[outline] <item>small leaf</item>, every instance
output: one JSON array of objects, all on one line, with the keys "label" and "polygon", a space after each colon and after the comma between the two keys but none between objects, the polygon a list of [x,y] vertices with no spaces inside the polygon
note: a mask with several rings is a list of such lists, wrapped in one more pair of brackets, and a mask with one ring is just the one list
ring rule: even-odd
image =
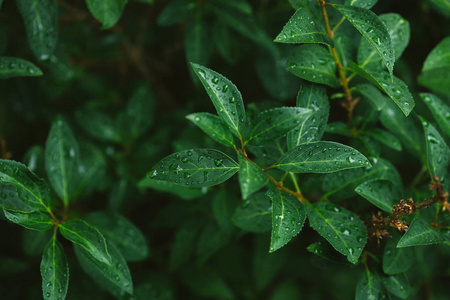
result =
[{"label": "small leaf", "polygon": [[50,190],[44,180],[40,179],[23,164],[9,160],[0,160],[0,184],[9,184],[15,186],[18,194],[22,202],[26,205],[36,210],[47,212],[50,210]]},{"label": "small leaf", "polygon": [[408,278],[405,273],[401,273],[401,274],[390,276],[383,278],[383,283],[386,288],[387,291],[392,294],[400,298],[405,299],[407,298],[411,289],[411,287]]},{"label": "small leaf", "polygon": [[326,90],[324,86],[311,83],[305,81],[302,84],[297,97],[297,107],[307,108],[313,110],[312,114],[310,117],[303,119],[298,127],[287,134],[287,143],[289,150],[301,144],[318,141],[322,138],[328,119],[330,106],[328,98],[326,94]]},{"label": "small leaf", "polygon": [[319,141],[300,145],[286,152],[273,167],[281,169],[285,171],[297,173],[327,173],[334,172],[346,169],[371,166],[371,165],[367,158],[356,150],[348,146],[339,143]]},{"label": "small leaf", "polygon": [[245,158],[242,153],[238,152],[239,165],[240,165],[238,176],[239,178],[239,182],[243,200],[247,199],[250,195],[257,191],[266,185],[268,181],[268,178],[264,172],[251,162]]},{"label": "small leaf", "polygon": [[69,267],[63,247],[54,235],[45,247],[40,265],[40,269],[42,280],[42,288],[44,299],[59,300],[64,300],[66,296],[68,287],[69,277]]},{"label": "small leaf", "polygon": [[79,161],[79,146],[70,128],[64,119],[60,118],[56,118],[52,124],[47,140],[45,148],[45,166],[49,181],[55,191],[61,198],[66,206],[67,206],[71,197],[77,189],[80,178],[78,173]]},{"label": "small leaf", "polygon": [[200,65],[193,63],[191,64],[194,70],[194,71],[202,83],[215,107],[219,116],[229,128],[233,134],[240,138],[242,137],[242,133],[244,128],[246,119],[245,110],[242,97],[236,86],[228,79],[218,73]]},{"label": "small leaf", "polygon": [[356,264],[367,241],[367,233],[365,225],[356,214],[346,209],[331,203],[317,202],[317,203],[305,205],[310,224],[310,226],[329,242],[336,250],[346,256],[351,263]]},{"label": "small leaf", "polygon": [[370,180],[372,181],[367,181],[360,185],[356,187],[355,191],[360,195],[379,208],[387,212],[392,213],[393,206],[401,199],[401,192],[398,187],[393,184],[393,183],[386,180]]},{"label": "small leaf", "polygon": [[395,50],[388,30],[386,26],[376,14],[369,10],[364,8],[344,5],[333,4],[334,7],[339,10],[342,14],[362,35],[378,54],[387,68],[392,79],[393,73],[393,68],[395,60]]},{"label": "small leaf", "polygon": [[355,300],[380,299],[385,299],[387,298],[382,284],[377,277],[372,274],[367,268],[361,275],[360,279],[358,281],[356,288]]},{"label": "small leaf", "polygon": [[271,199],[262,192],[260,192],[253,195],[248,199],[243,201],[236,209],[233,215],[232,220],[235,225],[240,228],[247,231],[256,232],[267,232],[271,230],[272,206]]},{"label": "small leaf", "polygon": [[227,155],[217,150],[211,149],[192,149],[178,152],[168,156],[156,164],[147,176],[153,179],[169,181],[180,185],[194,187],[207,187],[216,185],[225,181],[235,174],[239,169],[239,165]]},{"label": "small leaf", "polygon": [[75,254],[81,266],[88,276],[92,278],[96,282],[105,290],[116,296],[123,295],[124,293],[133,294],[133,285],[131,275],[127,264],[120,252],[113,243],[109,242],[107,244],[111,259],[111,264],[106,264],[100,261],[91,255],[92,252],[85,251],[87,250],[79,245],[74,245]]},{"label": "small leaf", "polygon": [[389,239],[387,242],[384,250],[382,268],[383,266],[383,271],[387,274],[392,275],[399,274],[408,271],[414,263],[414,253],[412,248],[396,248],[397,240]]},{"label": "small leaf", "polygon": [[58,35],[58,23],[57,25],[58,11],[56,0],[47,0],[33,1],[31,2],[27,0],[17,0],[16,2],[25,24],[27,34],[28,42],[35,56],[40,60],[48,60],[53,53],[57,43]]},{"label": "small leaf", "polygon": [[357,7],[361,7],[366,9],[370,9],[379,1],[377,0],[345,0],[345,5],[353,6]]},{"label": "small leaf", "polygon": [[191,188],[179,185],[168,181],[151,179],[152,178],[144,178],[138,183],[138,187],[142,189],[143,188],[150,188],[158,191],[165,192],[169,193],[186,200],[194,199],[206,194],[207,191],[199,188]]},{"label": "small leaf", "polygon": [[21,59],[13,57],[8,57],[2,56],[4,57],[0,57],[0,79],[5,79],[14,77],[33,76],[39,76],[43,75],[42,71],[36,66],[32,63],[28,61]]},{"label": "small leaf", "polygon": [[77,121],[80,126],[86,133],[95,138],[102,141],[119,143],[121,140],[120,134],[115,122],[111,117],[101,112],[93,110],[84,109],[76,112],[75,115]]},{"label": "small leaf", "polygon": [[390,133],[384,130],[378,128],[374,128],[374,129],[364,131],[364,134],[372,137],[386,146],[391,148],[397,151],[401,151],[402,147],[400,141],[394,136]]},{"label": "small leaf", "polygon": [[357,65],[350,61],[350,68],[354,71],[359,75],[367,79],[384,92],[394,101],[406,116],[411,112],[415,104],[412,96],[409,90],[407,85],[400,79],[395,76],[391,75],[391,77],[383,71],[371,70],[366,70]]},{"label": "small leaf", "polygon": [[290,19],[284,27],[280,34],[275,38],[274,42],[285,43],[294,43],[298,44],[303,43],[319,43],[327,45],[334,47],[333,41],[325,32],[325,30],[321,30],[316,24],[314,15],[311,13],[307,7],[300,7]]},{"label": "small leaf", "polygon": [[260,145],[272,140],[280,138],[286,135],[291,130],[297,127],[306,119],[311,115],[312,111],[309,109],[297,107],[278,107],[280,108],[275,108],[264,111],[258,114],[253,122],[253,127],[246,142],[247,143],[251,141],[252,144]]},{"label": "small leaf", "polygon": [[234,142],[232,133],[230,131],[217,115],[215,115],[208,113],[194,113],[186,116],[186,118],[192,122],[196,125],[203,131],[216,141],[226,146],[230,147],[234,147]]},{"label": "small leaf", "polygon": [[423,245],[428,245],[435,244],[439,243],[443,241],[443,239],[439,233],[439,230],[435,228],[432,228],[428,222],[421,218],[415,218],[407,231],[398,242],[397,247],[401,248],[402,247],[407,247]]},{"label": "small leaf", "polygon": [[128,1],[129,0],[86,0],[87,5],[89,10],[96,19],[102,23],[102,29],[107,29],[115,25],[121,16],[124,8]]},{"label": "small leaf", "polygon": [[99,211],[88,214],[87,220],[94,226],[107,238],[114,243],[123,256],[128,261],[137,261],[145,259],[148,256],[149,252],[146,239],[142,233],[137,227],[124,217],[117,213],[109,213],[105,211]]},{"label": "small leaf", "polygon": [[284,192],[275,188],[271,188],[266,194],[272,199],[272,204],[273,208],[272,213],[272,228],[270,248],[269,252],[273,252],[284,246],[286,244],[301,231],[306,218],[306,214],[302,203],[292,195]]},{"label": "small leaf", "polygon": [[101,233],[97,229],[86,222],[82,220],[78,219],[71,219],[59,225],[60,232],[65,238],[71,241],[75,244],[78,244],[88,252],[96,259],[103,263],[110,265],[111,263],[111,258],[108,252],[105,239]]},{"label": "small leaf", "polygon": [[450,107],[446,104],[439,98],[433,94],[421,93],[420,96],[428,107],[443,132],[450,136]]},{"label": "small leaf", "polygon": [[47,215],[42,213],[36,212],[25,213],[14,211],[10,211],[3,209],[6,218],[11,221],[28,229],[40,231],[46,231],[52,228],[52,222],[51,218]]},{"label": "small leaf", "polygon": [[296,47],[287,60],[286,67],[287,70],[300,78],[313,82],[327,85],[331,87],[339,87],[339,82],[336,76],[336,64],[329,52],[325,47],[318,45],[302,45],[297,47]]}]

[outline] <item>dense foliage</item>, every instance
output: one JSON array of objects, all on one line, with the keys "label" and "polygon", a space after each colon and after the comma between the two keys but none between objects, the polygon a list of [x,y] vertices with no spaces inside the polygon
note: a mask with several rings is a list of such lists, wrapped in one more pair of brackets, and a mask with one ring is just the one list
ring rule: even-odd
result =
[{"label": "dense foliage", "polygon": [[273,299],[448,299],[450,232],[450,46],[450,0],[389,1],[385,0],[169,0],[33,0],[0,0],[0,193],[2,245],[0,256],[1,299]]}]

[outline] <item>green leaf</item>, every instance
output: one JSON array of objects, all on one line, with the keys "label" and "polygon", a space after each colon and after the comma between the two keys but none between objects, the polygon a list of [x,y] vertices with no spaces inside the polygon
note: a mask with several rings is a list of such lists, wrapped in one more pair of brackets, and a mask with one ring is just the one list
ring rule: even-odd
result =
[{"label": "green leaf", "polygon": [[395,51],[390,34],[386,26],[376,14],[369,10],[364,8],[352,6],[333,4],[334,7],[339,10],[344,17],[358,30],[381,58],[388,70],[392,79],[393,73],[393,68],[395,60]]},{"label": "green leaf", "polygon": [[335,48],[338,55],[339,60],[344,67],[346,67],[349,65],[349,61],[354,57],[355,49],[354,43],[352,39],[348,36],[343,34],[335,34],[334,38],[333,39],[335,44]]},{"label": "green leaf", "polygon": [[223,233],[230,234],[235,228],[235,227],[232,221],[232,217],[237,205],[238,198],[230,197],[226,190],[222,190],[217,192],[212,199],[212,210],[216,221],[220,228]]},{"label": "green leaf", "polygon": [[345,136],[351,137],[352,135],[348,125],[342,122],[331,122],[327,124],[325,128],[325,132],[332,133]]},{"label": "green leaf", "polygon": [[153,179],[169,181],[180,185],[194,187],[207,187],[216,185],[225,181],[235,174],[239,169],[239,165],[227,155],[217,150],[211,149],[192,149],[178,152],[168,156],[157,163],[147,175]]},{"label": "green leaf", "polygon": [[137,227],[124,217],[117,213],[103,211],[99,211],[88,214],[87,221],[98,229],[101,233],[105,237],[112,241],[127,261],[137,261],[145,259],[148,256],[149,252],[146,239],[142,233]]},{"label": "green leaf", "polygon": [[284,246],[286,244],[301,231],[306,218],[306,214],[302,204],[297,198],[293,196],[275,188],[271,188],[266,194],[272,199],[272,227],[270,248],[269,252],[273,252]]},{"label": "green leaf", "polygon": [[212,299],[220,299],[229,300],[236,299],[233,293],[233,291],[222,277],[220,273],[215,269],[209,267],[197,268],[190,267],[184,269],[181,274],[181,278],[184,285],[188,287],[193,293],[201,298]]},{"label": "green leaf", "polygon": [[121,139],[119,130],[116,126],[115,120],[109,116],[101,112],[93,110],[84,109],[76,112],[75,115],[76,119],[81,128],[88,134],[93,137],[101,141],[112,142],[120,143]]},{"label": "green leaf", "polygon": [[360,195],[379,208],[387,212],[392,213],[393,206],[400,200],[402,196],[399,187],[395,186],[392,182],[385,180],[371,180],[363,183],[356,187],[355,191]]},{"label": "green leaf", "polygon": [[379,1],[377,0],[345,0],[345,5],[348,5],[357,7],[361,7],[366,9],[370,9]]},{"label": "green leaf", "polygon": [[82,220],[78,219],[71,219],[59,225],[60,232],[65,238],[71,241],[75,244],[78,244],[88,252],[96,259],[105,264],[109,265],[112,263],[110,255],[108,252],[105,239],[99,230]]},{"label": "green leaf", "polygon": [[351,263],[356,264],[367,241],[367,233],[365,225],[361,220],[358,215],[342,207],[331,203],[317,202],[317,203],[305,205],[308,218],[309,218],[310,226],[329,242],[337,251],[346,256]]},{"label": "green leaf", "polygon": [[254,193],[266,185],[268,181],[268,178],[264,172],[250,161],[246,159],[242,153],[238,152],[238,160],[240,166],[238,176],[243,200],[247,199],[250,195]]},{"label": "green leaf", "polygon": [[63,247],[54,235],[45,247],[40,265],[40,269],[42,280],[42,288],[44,299],[59,300],[64,300],[66,296],[68,287],[69,277],[69,267]]},{"label": "green leaf", "polygon": [[414,253],[412,248],[397,248],[396,245],[398,241],[397,240],[389,239],[386,244],[384,251],[382,265],[384,273],[391,275],[399,274],[408,271],[414,263]]},{"label": "green leaf", "polygon": [[371,165],[367,158],[356,150],[348,146],[333,142],[318,141],[310,143],[302,144],[290,150],[283,155],[273,167],[281,169],[285,171],[297,173],[327,173],[334,172],[346,169],[371,166]]},{"label": "green leaf", "polygon": [[355,300],[380,299],[385,299],[387,298],[382,284],[376,276],[375,276],[367,269],[362,273],[360,278],[358,281],[356,288]]},{"label": "green leaf", "polygon": [[406,116],[411,112],[415,104],[412,96],[409,90],[407,85],[400,79],[393,75],[389,76],[388,74],[383,71],[375,70],[366,70],[357,65],[350,61],[350,68],[354,71],[359,75],[367,79],[384,92],[394,101]]},{"label": "green leaf", "polygon": [[235,225],[240,228],[247,231],[256,232],[267,232],[271,230],[272,216],[272,206],[271,199],[262,192],[258,192],[242,202],[236,209],[233,215],[232,220]]},{"label": "green leaf", "polygon": [[384,130],[377,128],[373,128],[375,129],[366,130],[365,129],[364,134],[372,137],[386,146],[391,148],[397,151],[401,151],[402,147],[400,142],[395,136],[388,132]]},{"label": "green leaf", "polygon": [[102,23],[102,29],[106,29],[110,28],[115,25],[121,16],[124,8],[128,1],[129,0],[86,0],[87,5],[90,12],[96,19]]},{"label": "green leaf", "polygon": [[78,186],[80,178],[78,173],[79,161],[79,146],[69,126],[64,119],[58,117],[53,121],[47,140],[45,148],[45,166],[49,181],[56,193],[60,196],[63,201],[66,207]]},{"label": "green leaf", "polygon": [[259,145],[275,140],[284,136],[291,130],[297,127],[306,119],[311,115],[312,111],[309,109],[297,107],[278,107],[280,108],[275,108],[264,111],[258,114],[253,122],[253,127],[246,142],[247,143],[251,141],[252,144]]},{"label": "green leaf", "polygon": [[324,241],[323,242],[321,241],[322,242],[317,242],[310,245],[306,248],[309,252],[313,253],[322,258],[327,260],[344,264],[348,264],[348,260],[337,252],[330,244]]},{"label": "green leaf", "polygon": [[424,128],[426,143],[428,168],[431,176],[436,175],[438,176],[441,182],[445,185],[450,184],[446,180],[446,176],[449,169],[450,159],[450,149],[443,138],[435,128],[435,127],[423,118],[419,116],[420,119]]},{"label": "green leaf", "polygon": [[219,116],[229,128],[233,134],[242,139],[242,135],[246,119],[245,110],[242,97],[236,86],[229,80],[218,73],[200,65],[192,63],[194,71],[202,83],[215,107]]},{"label": "green leaf", "polygon": [[196,2],[193,0],[173,0],[175,1],[170,1],[159,15],[157,19],[157,24],[160,26],[170,26],[179,23],[192,16],[193,12],[192,12],[196,7]]},{"label": "green leaf", "polygon": [[246,14],[250,14],[252,13],[252,9],[251,5],[247,2],[243,0],[213,0],[214,3],[215,1],[215,5],[222,5],[236,10]]},{"label": "green leaf", "polygon": [[0,79],[5,79],[14,77],[31,76],[39,76],[43,75],[42,71],[36,66],[32,63],[28,61],[21,59],[13,57],[8,57],[2,56],[4,57],[0,57]]},{"label": "green leaf", "polygon": [[31,207],[22,202],[17,192],[17,190],[15,186],[11,185],[3,184],[5,185],[0,185],[0,208],[6,209],[7,210],[11,210],[25,213],[34,211],[35,210]]},{"label": "green leaf", "polygon": [[287,143],[289,150],[301,144],[318,141],[322,138],[328,119],[330,106],[328,98],[326,94],[326,90],[324,86],[304,81],[302,84],[297,97],[297,107],[301,107],[313,110],[313,112],[311,116],[302,120],[299,126],[295,129],[289,132],[287,136]]},{"label": "green leaf", "polygon": [[207,134],[216,141],[226,146],[230,147],[234,147],[234,142],[232,134],[226,125],[224,125],[220,118],[216,115],[208,113],[194,113],[186,116],[186,118],[192,122],[196,125]]},{"label": "green leaf", "polygon": [[411,288],[408,278],[405,273],[400,274],[386,277],[382,280],[385,287],[388,292],[400,298],[405,299],[407,298],[410,292]]},{"label": "green leaf", "polygon": [[336,76],[336,64],[329,52],[325,47],[318,45],[302,45],[295,48],[291,55],[287,58],[286,69],[295,75],[303,79],[313,82],[327,85],[331,87],[339,87],[339,82]]},{"label": "green leaf", "polygon": [[58,11],[56,0],[39,0],[41,1],[16,0],[20,12],[24,21],[27,34],[28,42],[35,56],[40,60],[48,60],[53,53],[57,43],[58,35],[58,23],[57,25]]},{"label": "green leaf", "polygon": [[116,296],[123,295],[124,293],[133,294],[133,285],[131,275],[127,263],[120,252],[113,243],[109,242],[107,244],[111,259],[111,264],[106,264],[100,261],[91,255],[92,252],[88,252],[84,247],[78,245],[74,245],[75,254],[81,266],[88,276],[92,278],[96,282],[105,290]]},{"label": "green leaf", "polygon": [[196,255],[196,262],[197,266],[201,266],[205,264],[211,257],[215,253],[229,242],[229,235],[220,229],[216,222],[209,222],[203,226],[201,230],[199,235],[195,253]]},{"label": "green leaf", "polygon": [[284,27],[279,35],[275,38],[274,42],[285,43],[293,43],[297,44],[304,43],[319,43],[327,45],[334,47],[333,40],[327,35],[323,29],[318,27],[314,16],[307,7],[300,7],[290,19]]},{"label": "green leaf", "polygon": [[450,66],[450,58],[449,54],[450,46],[450,37],[446,37],[429,53],[426,59],[422,68],[422,72],[427,71],[445,66]]},{"label": "green leaf", "polygon": [[46,231],[52,228],[52,222],[51,218],[47,215],[42,213],[36,212],[25,213],[16,211],[8,210],[4,209],[3,211],[7,219],[11,221],[28,229],[40,231]]},{"label": "green leaf", "polygon": [[[401,55],[405,49],[409,42],[410,35],[409,22],[402,17],[398,14],[394,13],[387,13],[379,16],[380,20],[385,24],[389,32],[395,52],[395,60],[398,60]],[[358,51],[357,62],[361,67],[376,68],[383,65],[381,58],[377,53],[377,51],[365,40],[361,40]]]},{"label": "green leaf", "polygon": [[9,184],[15,187],[20,198],[23,203],[36,210],[44,211],[45,212],[50,211],[50,192],[49,188],[44,180],[40,179],[23,164],[9,160],[0,160],[0,184]]},{"label": "green leaf", "polygon": [[370,84],[359,84],[354,87],[354,88],[356,92],[363,96],[363,98],[368,100],[373,107],[376,108],[377,111],[381,111],[383,109],[385,101],[384,97],[381,93],[374,85]]},{"label": "green leaf", "polygon": [[444,103],[441,99],[436,96],[432,94],[425,93],[421,93],[420,96],[424,102],[428,107],[440,128],[441,128],[443,132],[450,136],[450,106]]},{"label": "green leaf", "polygon": [[169,260],[169,270],[174,271],[187,262],[188,262],[194,251],[198,236],[200,231],[204,224],[204,223],[196,219],[191,219],[187,222],[186,222],[176,230],[174,238],[172,245],[170,249]]},{"label": "green leaf", "polygon": [[207,193],[203,189],[197,188],[191,188],[183,186],[170,182],[162,180],[157,180],[149,178],[144,178],[138,183],[138,187],[142,189],[143,188],[149,188],[154,189],[158,191],[165,192],[169,193],[186,200],[194,199],[199,197]]},{"label": "green leaf", "polygon": [[80,146],[80,158],[78,168],[80,180],[77,191],[75,193],[75,197],[81,196],[86,197],[92,194],[93,191],[97,190],[101,190],[103,185],[105,185],[106,178],[107,174],[107,161],[105,156],[101,149],[97,148],[93,144],[83,143]]},{"label": "green leaf", "polygon": [[430,3],[435,7],[436,11],[447,17],[450,17],[450,0],[430,0]]},{"label": "green leaf", "polygon": [[428,245],[435,244],[439,243],[443,241],[443,239],[440,234],[438,229],[432,228],[428,222],[423,219],[418,217],[419,218],[414,219],[409,227],[407,231],[398,242],[397,247],[401,248],[402,247],[407,247],[423,245]]},{"label": "green leaf", "polygon": [[195,13],[188,23],[186,27],[185,37],[184,42],[185,48],[186,58],[188,62],[192,62],[203,65],[207,64],[212,53],[214,43],[211,43],[211,30],[209,25],[206,21],[201,11],[196,11]]}]

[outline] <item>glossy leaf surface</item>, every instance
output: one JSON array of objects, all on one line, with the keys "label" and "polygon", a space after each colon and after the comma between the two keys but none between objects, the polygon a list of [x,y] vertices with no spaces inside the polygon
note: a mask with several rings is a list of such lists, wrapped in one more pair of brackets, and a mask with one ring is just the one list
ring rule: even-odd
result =
[{"label": "glossy leaf surface", "polygon": [[391,182],[386,180],[371,180],[373,181],[368,181],[356,187],[355,191],[360,195],[379,208],[387,212],[392,213],[393,205],[398,203],[402,196],[400,189]]},{"label": "glossy leaf surface", "polygon": [[102,29],[107,29],[115,25],[119,19],[123,12],[123,10],[128,0],[86,0],[87,5],[89,10],[96,19],[102,23]]},{"label": "glossy leaf surface", "polygon": [[414,254],[413,249],[409,248],[396,248],[397,240],[390,239],[387,242],[384,250],[382,266],[383,267],[383,271],[387,274],[393,275],[402,273],[408,271],[414,263]]},{"label": "glossy leaf surface", "polygon": [[443,94],[450,95],[450,59],[448,55],[450,48],[450,37],[446,37],[430,52],[425,61],[423,66],[422,71],[418,79],[419,83],[424,86]]},{"label": "glossy leaf surface", "polygon": [[442,132],[450,136],[450,106],[443,102],[440,98],[433,94],[421,93],[420,96],[424,102],[428,107],[436,121],[438,125],[442,130]]},{"label": "glossy leaf surface", "polygon": [[229,128],[237,137],[241,137],[245,125],[246,115],[242,97],[236,86],[229,80],[218,73],[200,65],[192,63],[193,70],[202,83],[215,107],[219,116]]},{"label": "glossy leaf surface", "polygon": [[362,95],[364,99],[368,100],[372,105],[374,107],[379,111],[381,111],[384,106],[385,100],[384,101],[384,96],[382,94],[374,85],[370,84],[359,84],[355,86],[355,88],[356,92]]},{"label": "glossy leaf surface", "polygon": [[371,166],[366,157],[351,147],[341,144],[333,142],[329,142],[319,141],[300,145],[290,150],[284,154],[274,166],[285,171],[297,173],[328,173],[346,169]]},{"label": "glossy leaf surface", "polygon": [[227,180],[239,170],[239,165],[227,155],[217,150],[209,149],[192,149],[178,152],[168,156],[154,166],[152,171],[147,174],[153,179],[169,181],[181,185],[193,187],[206,187],[216,185]]},{"label": "glossy leaf surface", "polygon": [[302,203],[295,197],[275,188],[271,188],[266,194],[272,199],[272,227],[270,248],[270,252],[276,251],[287,243],[300,232],[304,224],[306,217],[306,213]]},{"label": "glossy leaf surface", "polygon": [[72,219],[65,222],[59,226],[60,231],[63,236],[75,244],[79,245],[88,252],[97,260],[104,264],[111,264],[111,258],[108,252],[105,239],[101,233],[94,227],[90,225],[86,222],[82,220],[78,219]]},{"label": "glossy leaf surface", "polygon": [[393,135],[387,131],[378,128],[374,128],[374,129],[364,131],[364,135],[365,134],[372,137],[383,144],[384,145],[398,151],[402,151],[402,147],[400,141]]},{"label": "glossy leaf surface", "polygon": [[242,202],[236,209],[233,215],[232,220],[235,225],[240,228],[248,231],[255,232],[267,232],[271,230],[272,216],[272,206],[271,199],[262,192],[258,192]]},{"label": "glossy leaf surface", "polygon": [[408,296],[411,289],[411,287],[408,278],[405,273],[389,276],[387,278],[383,278],[383,283],[386,288],[387,291],[392,294],[398,297],[403,299],[407,299]]},{"label": "glossy leaf surface", "polygon": [[234,145],[233,135],[232,134],[226,125],[223,124],[220,118],[216,115],[208,113],[194,113],[186,116],[186,118],[192,122],[196,125],[207,134],[216,141],[226,146],[233,147]]},{"label": "glossy leaf surface", "polygon": [[79,124],[84,131],[91,136],[102,141],[111,142],[115,142],[119,143],[121,139],[119,130],[114,119],[104,113],[93,110],[85,110],[76,111],[75,116]]},{"label": "glossy leaf surface", "polygon": [[192,188],[179,185],[168,181],[151,179],[152,178],[144,178],[138,183],[138,187],[142,189],[143,188],[150,188],[154,189],[158,191],[169,193],[186,200],[197,198],[205,194],[206,192],[199,188]]},{"label": "glossy leaf surface", "polygon": [[0,208],[2,208],[8,210],[12,210],[17,212],[21,212],[25,213],[29,212],[33,212],[34,210],[33,208],[25,204],[20,198],[18,194],[15,186],[7,184],[2,184],[4,185],[0,185]]},{"label": "glossy leaf surface", "polygon": [[52,221],[49,216],[42,213],[36,212],[25,213],[14,211],[9,211],[5,209],[3,211],[7,219],[11,221],[28,229],[40,231],[44,231],[49,230],[52,226]]},{"label": "glossy leaf surface", "polygon": [[379,0],[345,0],[345,5],[360,7],[367,9],[371,9],[378,1]]},{"label": "glossy leaf surface", "polygon": [[351,263],[356,264],[367,241],[367,232],[363,222],[361,220],[356,214],[342,207],[331,203],[317,202],[317,203],[305,205],[306,211],[311,227],[315,230],[331,244],[337,251],[346,256]]},{"label": "glossy leaf surface", "polygon": [[383,285],[377,277],[373,275],[370,271],[366,269],[361,275],[360,279],[358,281],[356,288],[355,300],[378,299],[385,299],[386,297]]},{"label": "glossy leaf surface", "polygon": [[39,76],[43,75],[42,71],[36,66],[32,63],[28,61],[19,58],[2,56],[0,59],[0,79],[5,79],[14,77],[33,76]]},{"label": "glossy leaf surface", "polygon": [[239,176],[239,182],[243,200],[247,199],[250,195],[262,188],[268,182],[268,178],[265,173],[251,162],[246,159],[242,153],[238,152],[239,165],[240,165],[238,176]]},{"label": "glossy leaf surface", "polygon": [[443,241],[443,239],[440,234],[438,229],[431,227],[429,223],[422,218],[418,217],[419,218],[414,219],[406,233],[402,237],[399,241],[397,245],[399,248],[403,247],[407,247],[423,245],[428,245],[435,244],[439,243]]},{"label": "glossy leaf surface", "polygon": [[314,17],[307,7],[300,7],[290,19],[281,32],[275,39],[274,42],[285,43],[294,43],[298,44],[303,43],[319,43],[331,46],[332,48],[334,45],[332,39],[326,34],[324,30],[318,27],[316,22],[314,22]]},{"label": "glossy leaf surface", "polygon": [[40,266],[40,270],[42,279],[42,288],[44,299],[59,300],[65,299],[67,293],[69,280],[69,267],[64,250],[62,246],[55,236],[53,236],[44,249]]}]

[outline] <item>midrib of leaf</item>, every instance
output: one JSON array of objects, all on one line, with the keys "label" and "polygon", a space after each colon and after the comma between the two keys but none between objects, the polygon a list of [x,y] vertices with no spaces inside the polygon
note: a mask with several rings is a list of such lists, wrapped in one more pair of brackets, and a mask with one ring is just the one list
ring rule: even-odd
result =
[{"label": "midrib of leaf", "polygon": [[[57,280],[56,273],[56,268],[59,267],[56,263],[56,244],[55,240],[56,240],[55,234],[52,238],[52,277],[53,281],[58,282],[59,284],[59,280]],[[56,295],[56,284],[53,284],[52,289],[53,290],[52,294],[55,295]]]},{"label": "midrib of leaf", "polygon": [[282,212],[281,216],[279,216],[280,221],[278,225],[279,225],[277,235],[279,238],[282,226],[280,225],[284,222],[285,216],[285,211],[284,198],[281,194],[279,195],[280,197],[282,207],[282,211],[280,212]]},{"label": "midrib of leaf", "polygon": [[247,141],[247,142],[253,139],[258,137],[262,134],[276,127],[278,127],[285,123],[290,121],[296,118],[297,117],[293,117],[293,118],[286,119],[283,121],[277,123],[269,127],[263,131],[257,134],[258,135],[253,135],[253,133],[257,127],[265,121],[265,120],[262,121],[256,125],[254,130],[253,130],[251,138]]},{"label": "midrib of leaf", "polygon": [[264,211],[266,212],[261,212],[248,215],[245,215],[247,216],[240,218],[236,218],[239,219],[248,219],[252,218],[256,216],[261,216],[273,213],[270,211]]},{"label": "midrib of leaf", "polygon": [[[126,240],[124,239],[114,239],[114,241],[115,243],[123,245],[129,248],[132,248],[140,252],[140,248],[138,247],[133,243],[126,243]],[[114,232],[107,230],[106,231],[103,227],[102,229],[102,233],[112,239],[115,235]]]},{"label": "midrib of leaf", "polygon": [[215,130],[215,127],[212,127],[207,125],[206,127],[210,130],[217,134],[218,135],[222,137],[232,145],[233,145],[233,141],[230,140],[226,138],[227,137],[220,132],[220,131]]},{"label": "midrib of leaf", "polygon": [[369,289],[370,293],[370,295],[373,295],[373,291],[374,289],[371,279],[369,270],[366,266],[366,275]]},{"label": "midrib of leaf", "polygon": [[322,69],[313,68],[307,67],[302,67],[292,66],[286,69],[302,69],[310,71],[313,70],[314,72],[318,72],[323,73],[327,75],[332,76],[334,79],[334,74]]},{"label": "midrib of leaf", "polygon": [[[234,127],[234,128],[239,135],[240,139],[242,136],[240,132],[239,127],[236,125],[228,112],[228,111],[223,104],[223,102],[221,98],[213,88],[210,88],[213,92],[221,105],[223,110],[226,114]],[[236,105],[237,99],[234,104],[236,110]],[[239,118],[239,116],[236,117]],[[206,82],[206,77],[205,80]]]},{"label": "midrib of leaf", "polygon": [[416,241],[418,237],[423,236],[421,235],[427,234],[434,231],[434,229],[432,228],[429,230],[425,231],[421,233],[416,234],[411,238],[409,238],[409,240]]},{"label": "midrib of leaf", "polygon": [[[64,229],[79,237],[81,239],[86,241],[88,245],[88,249],[92,252],[94,252],[96,249],[98,252],[98,248],[97,248],[88,240],[82,236],[80,235],[75,231],[73,231],[62,225],[61,225]],[[84,248],[86,248],[84,244],[83,245],[79,245],[82,246]],[[108,264],[110,263],[105,262]]]},{"label": "midrib of leaf", "polygon": [[61,127],[57,125],[58,134],[59,132],[58,145],[58,149],[60,153],[59,154],[62,179],[63,187],[63,199],[65,206],[67,206],[69,201],[68,192],[68,185],[67,180],[66,167],[64,159],[63,141],[62,136]]},{"label": "midrib of leaf", "polygon": [[391,264],[392,265],[397,262],[400,257],[400,255],[403,251],[400,247],[400,251],[397,251],[397,253],[394,259]]},{"label": "midrib of leaf", "polygon": [[[303,129],[307,120],[310,116],[316,112],[314,110],[311,115],[307,117],[305,119],[302,123],[299,130],[299,135],[298,133],[295,145],[299,145],[302,136],[303,130]],[[309,93],[306,109],[307,108],[309,108],[311,104],[312,100],[312,92]]]}]

